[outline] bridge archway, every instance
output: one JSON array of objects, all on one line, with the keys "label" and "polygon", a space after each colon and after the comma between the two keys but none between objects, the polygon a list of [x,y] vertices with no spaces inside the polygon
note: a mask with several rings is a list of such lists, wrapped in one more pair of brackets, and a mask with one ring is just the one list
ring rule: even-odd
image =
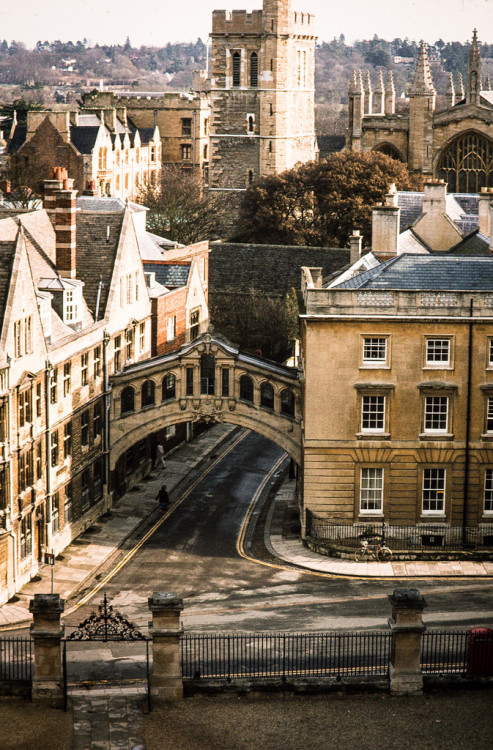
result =
[{"label": "bridge archway", "polygon": [[110,419],[111,441],[110,468],[113,472],[120,457],[150,434],[179,423],[200,421],[229,423],[253,430],[280,446],[299,465],[301,456],[301,387],[297,369],[275,364],[243,352],[220,335],[204,334],[177,352],[132,365],[111,378],[112,388]]}]

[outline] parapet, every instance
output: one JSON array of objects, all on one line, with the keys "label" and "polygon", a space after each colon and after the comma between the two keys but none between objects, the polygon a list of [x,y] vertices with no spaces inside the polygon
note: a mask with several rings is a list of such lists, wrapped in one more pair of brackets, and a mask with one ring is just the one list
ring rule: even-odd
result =
[{"label": "parapet", "polygon": [[260,33],[264,30],[262,24],[263,14],[262,10],[255,10],[250,13],[244,10],[235,10],[231,12],[223,11],[213,11],[212,18],[212,34],[231,34],[229,33],[242,34]]}]

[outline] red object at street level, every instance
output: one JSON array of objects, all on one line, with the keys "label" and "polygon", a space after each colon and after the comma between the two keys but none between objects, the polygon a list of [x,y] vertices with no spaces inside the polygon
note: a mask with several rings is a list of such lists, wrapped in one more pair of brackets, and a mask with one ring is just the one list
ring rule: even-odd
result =
[{"label": "red object at street level", "polygon": [[44,563],[48,565],[54,566],[55,564],[55,555],[51,553],[45,553],[44,556]]},{"label": "red object at street level", "polygon": [[493,629],[481,627],[469,629],[467,636],[467,674],[474,674],[493,675]]}]

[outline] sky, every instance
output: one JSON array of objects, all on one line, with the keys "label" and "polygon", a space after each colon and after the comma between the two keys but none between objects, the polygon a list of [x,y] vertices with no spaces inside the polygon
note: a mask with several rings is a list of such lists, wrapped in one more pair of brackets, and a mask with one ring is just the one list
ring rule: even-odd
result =
[{"label": "sky", "polygon": [[[92,43],[124,43],[128,35],[134,46],[149,45],[164,46],[167,42],[194,41],[200,36],[205,42],[210,31],[212,10],[240,8],[249,10],[262,8],[262,0],[148,0],[143,0],[142,5],[134,0],[24,0],[20,9],[12,2],[2,0],[0,10],[0,39],[22,41],[30,48],[39,40],[77,41],[86,38]],[[316,15],[316,27],[320,41],[328,41],[343,33],[348,42],[371,38],[375,34],[389,40],[397,37],[421,40],[431,43],[441,38],[445,41],[465,41],[470,39],[473,27],[477,27],[480,41],[493,43],[493,0],[345,0],[293,0],[292,9],[308,11]]]}]

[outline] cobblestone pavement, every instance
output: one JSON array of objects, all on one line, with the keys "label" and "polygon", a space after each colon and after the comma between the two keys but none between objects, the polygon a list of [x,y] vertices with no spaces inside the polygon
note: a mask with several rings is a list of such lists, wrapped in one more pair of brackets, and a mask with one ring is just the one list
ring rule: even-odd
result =
[{"label": "cobblestone pavement", "polygon": [[73,735],[71,750],[145,750],[143,731],[143,724],[145,697],[144,690],[134,688],[113,688],[109,689],[71,690],[70,697],[73,708]]}]

